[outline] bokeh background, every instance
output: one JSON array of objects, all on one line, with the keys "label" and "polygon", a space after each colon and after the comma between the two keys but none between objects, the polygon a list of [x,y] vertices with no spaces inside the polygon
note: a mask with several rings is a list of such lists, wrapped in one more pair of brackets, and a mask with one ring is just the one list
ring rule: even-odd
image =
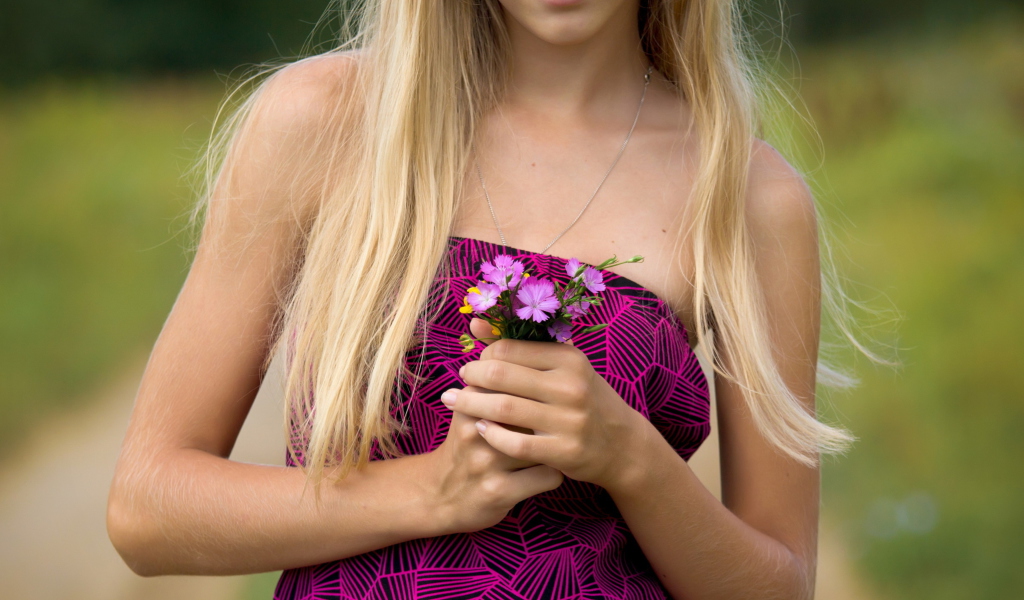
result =
[{"label": "bokeh background", "polygon": [[[1024,318],[1024,0],[876,0],[755,0],[747,12],[768,62],[799,100],[779,121],[794,123],[793,135],[771,138],[808,176],[834,234],[837,261],[853,295],[869,309],[855,313],[876,349],[901,363],[894,369],[847,356],[863,383],[853,391],[826,395],[827,412],[861,438],[849,455],[825,462],[820,599],[1019,599],[1024,588]],[[103,506],[113,464],[146,357],[188,271],[186,214],[193,199],[188,173],[204,143],[227,82],[250,64],[297,56],[307,44],[330,40],[330,22],[321,35],[307,38],[325,8],[325,0],[118,0],[0,0],[0,580],[5,598],[269,598],[276,574],[223,578],[137,578],[120,563],[104,534]],[[278,408],[270,377],[235,452],[242,461],[281,462]],[[699,462],[710,487],[714,487],[712,447]]]}]

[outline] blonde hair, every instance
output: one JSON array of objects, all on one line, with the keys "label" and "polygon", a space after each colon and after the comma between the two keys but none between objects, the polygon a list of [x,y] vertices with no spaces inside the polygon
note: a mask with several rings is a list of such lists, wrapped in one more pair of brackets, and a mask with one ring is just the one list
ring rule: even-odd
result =
[{"label": "blonde hair", "polygon": [[[318,486],[329,467],[340,477],[368,460],[374,447],[389,457],[397,455],[392,436],[403,424],[391,414],[398,378],[407,372],[404,359],[415,336],[418,317],[431,310],[430,285],[442,269],[477,118],[499,99],[506,85],[510,50],[498,0],[475,2],[425,2],[421,0],[368,0],[355,15],[354,30],[338,47],[321,54],[349,56],[353,62],[351,85],[327,111],[315,139],[322,185],[308,190],[308,169],[295,174],[297,190],[318,197],[316,212],[303,226],[302,250],[292,283],[281,294],[271,357],[284,348],[288,357],[285,391],[290,455]],[[691,239],[695,268],[693,303],[697,339],[707,347],[711,333],[728,350],[732,369],[726,369],[722,356],[713,350],[714,370],[740,384],[757,428],[772,445],[805,465],[816,465],[819,453],[841,452],[852,440],[848,432],[819,422],[784,383],[773,355],[743,211],[753,140],[759,125],[758,71],[747,53],[737,5],[733,0],[653,0],[641,3],[640,25],[643,48],[653,64],[690,103],[701,151],[689,208],[691,219],[681,221],[678,240]],[[210,145],[206,201],[221,176],[225,157],[266,88],[278,74],[275,67],[224,125]],[[823,277],[823,307],[842,316],[843,298],[833,278]],[[842,377],[818,361],[822,383],[843,383]]]}]

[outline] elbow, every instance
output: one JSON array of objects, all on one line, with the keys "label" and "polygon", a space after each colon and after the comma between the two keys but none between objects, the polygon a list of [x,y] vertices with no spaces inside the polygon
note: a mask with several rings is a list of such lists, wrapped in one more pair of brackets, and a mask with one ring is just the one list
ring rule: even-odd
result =
[{"label": "elbow", "polygon": [[108,536],[113,546],[127,566],[136,574],[143,577],[150,577],[160,574],[146,556],[144,551],[147,545],[145,538],[145,534],[140,526],[140,520],[121,498],[117,498],[113,492],[108,500],[106,519],[106,524]]},{"label": "elbow", "polygon": [[785,596],[797,600],[813,600],[815,595],[815,587],[816,561],[814,556],[807,556],[787,549],[785,553],[788,564],[786,571],[790,574],[788,588],[792,591]]},{"label": "elbow", "polygon": [[113,546],[127,566],[137,575],[147,577],[170,574],[162,568],[153,551],[157,547],[156,530],[153,526],[154,521],[123,490],[116,480],[108,498],[106,517],[106,525],[108,536]]}]

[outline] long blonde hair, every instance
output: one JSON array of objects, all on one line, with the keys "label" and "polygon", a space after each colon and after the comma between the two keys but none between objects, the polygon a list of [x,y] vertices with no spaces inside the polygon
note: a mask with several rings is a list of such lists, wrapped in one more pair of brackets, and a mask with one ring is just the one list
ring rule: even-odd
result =
[{"label": "long blonde hair", "polygon": [[[419,316],[431,309],[430,284],[442,269],[477,118],[500,98],[506,84],[510,50],[498,0],[463,2],[408,0],[367,0],[355,14],[354,29],[339,46],[323,54],[349,55],[356,64],[350,93],[357,99],[328,108],[335,124],[318,133],[323,158],[317,164],[324,172],[315,215],[303,227],[303,251],[291,285],[282,292],[271,357],[283,349],[288,356],[285,392],[290,455],[318,485],[329,467],[341,478],[352,468],[365,464],[375,447],[388,456],[397,455],[392,435],[403,426],[390,412]],[[688,215],[676,239],[691,239],[695,266],[693,304],[698,342],[729,348],[730,370],[718,352],[712,351],[715,371],[741,385],[756,426],[772,445],[805,465],[816,465],[819,453],[841,452],[853,438],[845,431],[819,422],[784,383],[773,355],[743,210],[752,143],[759,127],[759,72],[745,49],[745,37],[735,0],[642,0],[640,20],[642,47],[653,64],[689,102],[701,149]],[[262,80],[211,141],[206,201],[223,169],[224,157],[274,74]],[[842,297],[832,278],[823,277],[823,309],[842,312]],[[842,378],[819,362],[819,381],[841,384]]]}]

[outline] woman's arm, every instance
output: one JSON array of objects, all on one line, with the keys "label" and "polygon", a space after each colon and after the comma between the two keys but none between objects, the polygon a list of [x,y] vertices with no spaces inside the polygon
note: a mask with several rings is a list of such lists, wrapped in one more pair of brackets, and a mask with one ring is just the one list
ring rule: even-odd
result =
[{"label": "woman's arm", "polygon": [[[734,383],[717,376],[716,382],[722,477],[722,503],[714,498],[651,425],[638,456],[652,457],[611,494],[667,588],[678,598],[809,598],[813,596],[819,504],[819,472],[782,455],[765,441],[753,424],[741,390]],[[813,412],[820,315],[817,228],[812,196],[800,176],[770,147],[761,143],[752,166],[748,213],[759,278],[765,297],[770,336],[784,382]]]},{"label": "woman's arm", "polygon": [[109,538],[130,567],[139,574],[230,574],[260,572],[321,563],[416,538],[486,527],[499,521],[517,501],[558,485],[562,475],[544,465],[513,471],[527,465],[499,454],[480,439],[471,419],[454,419],[446,441],[433,453],[373,463],[336,483],[325,482],[318,505],[300,469],[238,463],[227,459],[262,379],[279,292],[290,281],[302,223],[312,213],[314,202],[295,191],[319,189],[316,182],[308,179],[295,186],[294,173],[314,174],[321,154],[315,140],[325,140],[324,108],[339,97],[351,58],[334,58],[303,62],[282,72],[261,95],[232,150],[213,196],[194,263],[148,361],[110,490],[107,519]]},{"label": "woman's arm", "polygon": [[[674,597],[691,599],[808,598],[813,595],[819,495],[818,469],[804,467],[773,449],[753,425],[740,390],[728,381],[716,380],[720,429],[723,499],[720,503],[698,480],[686,463],[644,417],[629,407],[590,366],[584,355],[570,346],[501,340],[485,349],[479,360],[467,364],[462,377],[472,386],[458,393],[453,409],[486,420],[485,438],[496,448],[513,456],[551,465],[573,478],[596,483],[608,490],[661,581]],[[765,292],[772,339],[783,378],[797,396],[813,407],[819,324],[819,273],[816,225],[812,199],[801,178],[767,145],[761,146],[752,175],[749,215],[757,259],[758,274]],[[531,436],[512,432],[497,423],[515,424],[547,434]],[[476,387],[508,393],[497,397],[480,394]]]},{"label": "woman's arm", "polygon": [[325,486],[322,504],[317,507],[310,492],[304,493],[303,475],[298,469],[244,464],[227,460],[264,375],[260,367],[268,351],[277,293],[293,275],[290,266],[298,251],[299,223],[312,209],[312,199],[289,192],[288,170],[298,167],[297,156],[310,160],[313,148],[307,135],[344,65],[324,61],[292,67],[269,84],[241,131],[212,197],[194,263],[147,362],[111,489],[108,507],[108,528],[112,542],[132,568],[143,575],[174,573],[236,573],[309,564],[426,533],[408,500],[418,495],[405,478],[391,475],[412,460],[371,468],[341,485]]}]

